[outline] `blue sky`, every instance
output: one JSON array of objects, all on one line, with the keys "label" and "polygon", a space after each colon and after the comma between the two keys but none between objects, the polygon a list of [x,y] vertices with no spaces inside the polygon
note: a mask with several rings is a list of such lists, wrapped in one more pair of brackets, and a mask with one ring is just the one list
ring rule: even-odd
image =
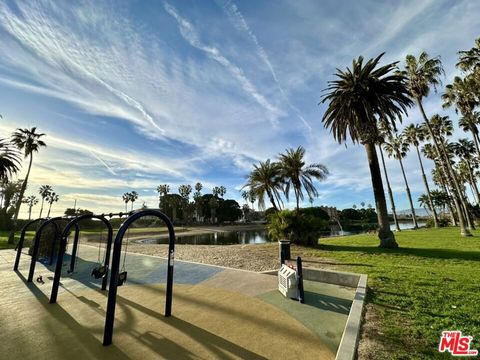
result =
[{"label": "blue sky", "polygon": [[[215,185],[227,186],[227,197],[241,199],[239,191],[253,162],[274,157],[286,148],[301,145],[307,149],[307,161],[324,163],[331,172],[328,180],[318,185],[320,196],[315,203],[347,207],[361,202],[374,203],[364,148],[336,144],[320,122],[325,108],[317,104],[336,67],[345,68],[355,56],[374,57],[385,50],[385,61],[403,60],[406,54],[426,51],[433,56],[441,55],[445,68],[447,84],[458,72],[454,67],[457,50],[472,48],[480,26],[480,2],[476,1],[289,1],[95,1],[61,2],[57,1],[21,2],[7,0],[0,3],[0,70],[0,136],[6,137],[16,128],[36,126],[48,135],[45,140],[49,145],[36,158],[28,191],[35,194],[40,185],[50,183],[62,197],[53,213],[61,213],[77,199],[78,206],[97,211],[112,211],[122,208],[121,194],[135,189],[140,195],[137,205],[157,206],[155,187],[167,182],[175,191],[179,184],[202,182],[207,193]],[[399,209],[408,208],[397,163],[390,159],[387,165],[392,174],[392,183]],[[413,152],[405,163],[414,198],[424,191]],[[442,110],[439,95],[433,94],[426,102],[426,112],[450,114],[456,124],[455,112]],[[404,124],[420,121],[418,110],[413,108]],[[465,136],[457,129],[457,137]]]}]

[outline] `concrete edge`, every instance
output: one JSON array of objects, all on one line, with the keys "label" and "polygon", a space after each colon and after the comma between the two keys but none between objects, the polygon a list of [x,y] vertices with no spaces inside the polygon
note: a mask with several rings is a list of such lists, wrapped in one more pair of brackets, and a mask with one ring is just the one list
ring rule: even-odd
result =
[{"label": "concrete edge", "polygon": [[354,299],[351,306],[350,311],[342,338],[339,347],[337,351],[336,360],[354,360],[356,357],[362,319],[364,303],[366,296],[368,275],[360,274],[357,286]]}]

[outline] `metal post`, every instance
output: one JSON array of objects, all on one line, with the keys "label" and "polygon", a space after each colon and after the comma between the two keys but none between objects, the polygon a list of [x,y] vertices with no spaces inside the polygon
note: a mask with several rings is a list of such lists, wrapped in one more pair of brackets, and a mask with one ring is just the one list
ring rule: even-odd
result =
[{"label": "metal post", "polygon": [[102,290],[106,290],[107,286],[108,278],[110,271],[110,256],[113,239],[113,229],[109,221],[105,218],[103,219],[107,222],[104,223],[107,224],[108,229],[107,238],[107,243],[105,256],[104,261],[104,265],[107,266],[107,270],[104,277],[103,276],[102,285]]},{"label": "metal post", "polygon": [[[74,240],[72,249],[72,253],[71,257],[70,266],[69,272],[72,273],[74,272],[77,254],[78,248],[79,236],[79,232],[80,231],[76,232],[74,236]],[[66,245],[65,248],[66,250]]]},{"label": "metal post", "polygon": [[57,258],[56,267],[54,277],[50,300],[50,303],[55,303],[57,298],[58,290],[59,285],[60,281],[61,272],[63,264],[63,258],[66,248],[67,240],[67,236],[62,235],[59,248],[59,252]]},{"label": "metal post", "polygon": [[166,223],[169,233],[169,248],[166,293],[165,318],[171,315],[173,288],[174,255],[175,235],[173,225],[169,218],[164,214],[158,210],[150,209],[135,212],[127,218],[118,231],[114,243],[112,258],[112,265],[110,271],[110,283],[107,304],[103,343],[106,346],[112,343],[114,321],[118,280],[122,243],[125,233],[131,224],[138,219],[145,216],[155,216],[161,219]]},{"label": "metal post", "polygon": [[303,282],[303,275],[302,262],[301,257],[297,257],[297,277],[298,295],[299,295],[298,299],[300,303],[304,303],[305,301],[304,291]]}]

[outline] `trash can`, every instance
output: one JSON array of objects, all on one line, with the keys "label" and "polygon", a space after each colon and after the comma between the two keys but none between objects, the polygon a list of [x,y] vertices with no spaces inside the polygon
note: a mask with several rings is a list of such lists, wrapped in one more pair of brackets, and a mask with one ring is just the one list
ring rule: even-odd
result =
[{"label": "trash can", "polygon": [[279,245],[279,257],[281,265],[283,265],[284,264],[286,260],[290,260],[291,259],[290,246],[290,241],[288,240],[280,240],[278,241]]}]

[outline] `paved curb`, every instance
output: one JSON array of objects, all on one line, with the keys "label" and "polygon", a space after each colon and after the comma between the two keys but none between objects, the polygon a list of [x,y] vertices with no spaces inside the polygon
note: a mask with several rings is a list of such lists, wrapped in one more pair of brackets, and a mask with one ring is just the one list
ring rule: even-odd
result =
[{"label": "paved curb", "polygon": [[336,356],[336,360],[352,360],[356,358],[356,353],[359,339],[361,324],[364,303],[366,295],[367,285],[367,275],[361,274],[359,279],[355,294],[342,338]]}]

